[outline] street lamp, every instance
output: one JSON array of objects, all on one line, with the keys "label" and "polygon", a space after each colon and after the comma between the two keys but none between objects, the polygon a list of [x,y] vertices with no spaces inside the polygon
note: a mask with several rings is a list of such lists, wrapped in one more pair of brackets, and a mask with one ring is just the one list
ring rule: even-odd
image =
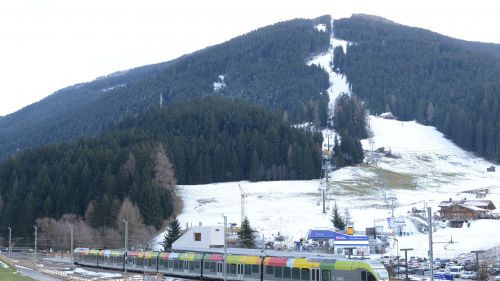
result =
[{"label": "street lamp", "polygon": [[412,248],[404,248],[400,250],[405,252],[405,261],[406,271],[405,269],[406,273],[406,278],[405,280],[409,281],[408,274],[408,267],[407,252],[410,251],[415,250]]},{"label": "street lamp", "polygon": [[11,256],[11,252],[12,250],[11,241],[11,229],[12,231],[11,227],[8,227],[9,233],[9,242],[8,255],[10,260]]},{"label": "street lamp", "polygon": [[393,238],[396,243],[397,249],[396,248],[397,252],[396,250],[397,264],[397,278],[399,278],[399,253],[398,255],[399,251],[399,243],[398,239],[394,238]]},{"label": "street lamp", "polygon": [[71,261],[72,265],[74,261],[74,253],[73,249],[74,245],[73,238],[73,232],[74,228],[73,224],[69,224],[70,228],[70,245]]},{"label": "street lamp", "polygon": [[37,226],[33,226],[33,227],[35,230],[35,236],[34,251],[34,262],[36,262],[37,245],[37,234],[38,228]]},{"label": "street lamp", "polygon": [[471,253],[475,253],[476,255],[476,270],[478,278],[479,278],[479,258],[478,258],[480,253],[484,253],[486,251],[482,250],[478,250],[474,251],[471,251]]},{"label": "street lamp", "polygon": [[227,220],[227,216],[225,215],[223,215],[224,221],[224,256],[223,265],[224,277],[224,281],[227,281],[227,241],[226,236]]},{"label": "street lamp", "polygon": [[125,239],[124,244],[125,242],[125,253],[124,257],[125,261],[124,270],[125,274],[127,271],[128,253],[128,221],[125,219],[121,220],[124,222],[125,226]]}]

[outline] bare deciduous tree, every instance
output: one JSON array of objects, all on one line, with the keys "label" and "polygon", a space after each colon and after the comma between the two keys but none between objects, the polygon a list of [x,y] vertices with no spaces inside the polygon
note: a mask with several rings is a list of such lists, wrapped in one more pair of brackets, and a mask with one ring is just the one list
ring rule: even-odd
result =
[{"label": "bare deciduous tree", "polygon": [[152,157],[154,162],[154,176],[153,183],[160,187],[170,190],[174,189],[176,185],[176,180],[172,164],[166,154],[162,144],[160,143],[156,148],[153,153]]}]

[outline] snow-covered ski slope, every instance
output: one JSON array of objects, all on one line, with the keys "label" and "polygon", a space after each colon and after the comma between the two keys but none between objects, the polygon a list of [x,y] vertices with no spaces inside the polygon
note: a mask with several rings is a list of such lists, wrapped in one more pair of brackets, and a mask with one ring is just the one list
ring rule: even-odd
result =
[{"label": "snow-covered ski slope", "polygon": [[[403,122],[370,116],[370,124],[374,138],[362,141],[368,163],[354,167],[343,168],[330,173],[330,184],[327,192],[326,213],[322,212],[320,188],[326,185],[323,180],[266,182],[235,182],[177,187],[184,206],[179,218],[181,225],[219,225],[223,222],[222,214],[228,215],[228,222],[240,224],[241,216],[241,201],[240,188],[249,195],[245,199],[246,214],[252,226],[268,239],[279,234],[286,236],[289,243],[306,236],[309,229],[318,227],[331,228],[331,209],[335,201],[340,209],[348,208],[356,230],[360,231],[392,216],[388,196],[397,198],[394,216],[404,216],[414,207],[430,206],[436,212],[438,203],[450,199],[475,199],[475,195],[464,191],[489,187],[489,193],[485,199],[491,200],[500,209],[500,172],[488,173],[486,169],[494,164],[462,150],[447,139],[433,127],[424,126],[414,122]],[[500,220],[480,220],[471,223],[470,228],[456,229],[439,229],[434,234],[434,241],[440,242],[434,245],[435,256],[451,257],[474,250],[500,246]],[[327,90],[332,104],[341,92],[350,93],[350,88],[343,76],[332,71],[330,65],[334,46],[341,45],[345,46],[349,43],[332,37],[330,49],[325,53],[312,58],[309,64],[320,64],[330,76],[331,87]],[[415,249],[413,255],[426,256],[428,249],[427,235],[414,232],[412,236],[397,237],[399,245],[391,244],[396,248],[410,247]],[[388,157],[381,153],[369,152],[380,147],[389,150],[396,157]],[[335,132],[324,132],[325,137]],[[450,240],[458,243],[448,244]],[[382,188],[385,182],[387,189]],[[161,240],[162,234],[156,240]]]}]

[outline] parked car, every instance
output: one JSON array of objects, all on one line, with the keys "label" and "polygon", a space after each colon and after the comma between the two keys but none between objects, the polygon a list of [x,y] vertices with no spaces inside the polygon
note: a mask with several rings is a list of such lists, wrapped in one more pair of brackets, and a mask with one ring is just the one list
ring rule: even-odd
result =
[{"label": "parked car", "polygon": [[500,281],[500,275],[497,275],[494,280],[495,281]]},{"label": "parked car", "polygon": [[470,276],[474,273],[471,271],[464,271],[463,273],[462,271],[461,278],[464,279],[470,279]]}]

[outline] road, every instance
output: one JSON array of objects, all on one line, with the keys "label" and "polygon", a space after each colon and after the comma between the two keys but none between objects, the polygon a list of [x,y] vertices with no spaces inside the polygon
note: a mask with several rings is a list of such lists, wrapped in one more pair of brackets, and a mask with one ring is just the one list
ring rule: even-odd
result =
[{"label": "road", "polygon": [[24,275],[28,276],[36,280],[43,281],[60,281],[64,279],[58,279],[44,274],[33,270],[29,268],[22,266],[16,265],[16,267],[17,271]]}]

